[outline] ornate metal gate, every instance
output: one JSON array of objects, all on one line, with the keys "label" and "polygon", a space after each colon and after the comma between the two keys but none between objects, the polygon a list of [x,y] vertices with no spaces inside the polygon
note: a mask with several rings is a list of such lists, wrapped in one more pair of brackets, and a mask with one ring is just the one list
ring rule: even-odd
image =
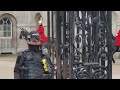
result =
[{"label": "ornate metal gate", "polygon": [[111,43],[112,38],[111,19],[111,11],[48,11],[48,30],[49,44],[48,51],[50,56],[54,64],[55,62],[56,68],[55,70],[56,74],[55,75],[57,79],[112,79],[112,51],[111,47],[112,41]]}]

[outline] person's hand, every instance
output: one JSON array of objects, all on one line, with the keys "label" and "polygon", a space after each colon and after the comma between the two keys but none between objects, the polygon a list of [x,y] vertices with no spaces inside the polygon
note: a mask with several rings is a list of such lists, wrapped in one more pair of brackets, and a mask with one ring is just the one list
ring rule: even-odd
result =
[{"label": "person's hand", "polygon": [[41,19],[39,22],[39,25],[43,24],[42,23]]},{"label": "person's hand", "polygon": [[40,17],[39,24],[40,26],[42,23],[42,17]]},{"label": "person's hand", "polygon": [[118,36],[118,34],[115,34],[115,36]]}]

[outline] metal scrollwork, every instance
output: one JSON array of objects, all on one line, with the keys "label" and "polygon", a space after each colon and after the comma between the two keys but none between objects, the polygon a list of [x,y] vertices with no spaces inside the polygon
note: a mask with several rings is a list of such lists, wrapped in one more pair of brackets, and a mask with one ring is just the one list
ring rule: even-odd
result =
[{"label": "metal scrollwork", "polygon": [[80,62],[81,57],[82,59],[82,55],[78,50],[76,53],[75,51],[74,58],[74,62]]},{"label": "metal scrollwork", "polygon": [[75,40],[77,44],[80,44],[82,41],[82,36],[83,35],[80,34],[76,35]]},{"label": "metal scrollwork", "polygon": [[82,67],[84,66],[80,67],[77,67],[74,71],[76,75],[76,78],[79,79],[90,79],[89,74],[89,72],[87,72],[86,67]]},{"label": "metal scrollwork", "polygon": [[97,58],[102,60],[103,61],[109,60],[108,59],[108,53],[106,51],[102,51],[98,53],[98,57]]},{"label": "metal scrollwork", "polygon": [[96,79],[107,79],[108,77],[108,71],[106,67],[102,66],[96,66],[94,67],[93,78]]},{"label": "metal scrollwork", "polygon": [[[55,44],[56,48],[56,57],[53,58],[53,60],[56,60],[57,70],[56,69],[57,74],[57,78],[68,78],[73,79],[71,78],[80,79],[111,79],[112,77],[112,53],[113,53],[111,48],[114,42],[112,42],[112,36],[111,17],[111,11],[55,11],[55,14],[50,14],[51,16],[53,15],[55,16],[52,22],[53,23],[47,26],[52,26],[50,30],[50,28],[48,30],[49,38],[52,34],[53,39],[55,36],[56,40]],[[51,29],[53,33],[55,29],[55,33],[54,34],[50,32]],[[54,46],[53,45],[53,49],[52,52],[54,50]],[[53,19],[51,18],[48,21]],[[62,75],[61,73],[62,71]]]}]

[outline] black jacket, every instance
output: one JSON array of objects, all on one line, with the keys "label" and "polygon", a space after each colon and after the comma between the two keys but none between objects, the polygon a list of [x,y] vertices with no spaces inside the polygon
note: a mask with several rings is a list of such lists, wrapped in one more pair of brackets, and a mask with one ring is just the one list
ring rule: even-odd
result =
[{"label": "black jacket", "polygon": [[14,72],[14,79],[21,79],[20,72],[21,72],[20,67],[22,67],[24,60],[23,58],[22,60],[22,54],[21,54],[17,56],[16,65],[15,63]]},{"label": "black jacket", "polygon": [[[23,77],[24,73],[24,69],[23,71],[21,67],[24,65],[25,60],[24,56],[24,52],[27,52],[25,51],[23,52],[22,53],[18,55],[14,69],[14,79],[25,79]],[[47,61],[49,64],[52,71],[51,73],[55,72],[54,71],[54,66],[51,62],[50,57],[49,59],[47,55],[43,55],[41,54],[41,58],[43,58],[43,57],[47,59]],[[40,71],[42,73],[43,73],[43,69],[42,71],[43,67],[41,67],[43,65],[39,65],[40,69],[41,68]],[[35,60],[35,63],[40,63],[40,60],[39,62]],[[44,76],[42,76],[38,79],[42,78],[40,79],[44,78]],[[38,54],[36,53],[37,56],[40,55],[40,54]],[[48,75],[47,73],[46,75]],[[40,57],[39,56],[39,58],[40,58]],[[33,72],[33,74],[34,74],[34,73]],[[46,78],[47,77],[45,77],[45,78]]]}]

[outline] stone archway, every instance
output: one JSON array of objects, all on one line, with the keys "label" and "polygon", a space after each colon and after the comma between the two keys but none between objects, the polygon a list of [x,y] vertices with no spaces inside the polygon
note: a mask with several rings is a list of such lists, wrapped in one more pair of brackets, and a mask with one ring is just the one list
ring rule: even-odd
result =
[{"label": "stone archway", "polygon": [[5,37],[1,38],[0,39],[0,43],[3,45],[0,45],[0,53],[9,53],[16,54],[17,46],[16,40],[17,40],[16,30],[17,24],[16,18],[11,14],[7,13],[5,13],[0,16],[0,20],[3,18],[7,18],[11,19],[12,23],[12,33],[11,31],[12,35],[11,38],[3,38]]}]

